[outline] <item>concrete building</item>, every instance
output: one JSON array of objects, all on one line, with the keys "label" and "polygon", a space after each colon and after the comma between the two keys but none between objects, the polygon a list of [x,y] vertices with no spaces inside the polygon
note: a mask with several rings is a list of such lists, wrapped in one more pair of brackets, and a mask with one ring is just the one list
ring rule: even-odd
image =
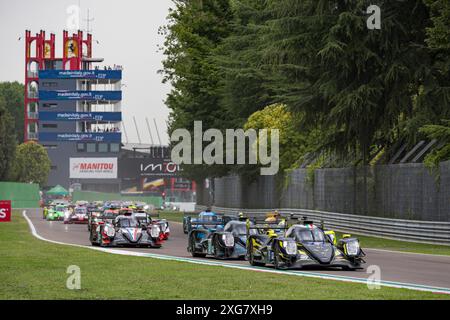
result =
[{"label": "concrete building", "polygon": [[82,31],[69,35],[67,31],[63,31],[63,57],[59,58],[55,57],[55,34],[46,39],[44,31],[32,36],[30,31],[26,31],[25,47],[25,141],[35,140],[47,149],[52,165],[48,181],[48,187],[60,184],[67,188],[75,187],[84,190],[108,192],[118,192],[121,188],[118,176],[118,159],[121,147],[121,103],[122,97],[121,88],[122,70],[118,66],[97,68],[96,63],[104,62],[102,58],[92,58],[92,37],[89,33],[84,39]]}]

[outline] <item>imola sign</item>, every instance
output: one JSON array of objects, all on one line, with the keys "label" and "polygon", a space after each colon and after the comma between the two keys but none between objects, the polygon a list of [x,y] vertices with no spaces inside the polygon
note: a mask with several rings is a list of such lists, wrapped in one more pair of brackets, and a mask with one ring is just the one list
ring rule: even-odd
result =
[{"label": "imola sign", "polygon": [[0,222],[7,222],[11,221],[11,201],[9,200],[0,200]]}]

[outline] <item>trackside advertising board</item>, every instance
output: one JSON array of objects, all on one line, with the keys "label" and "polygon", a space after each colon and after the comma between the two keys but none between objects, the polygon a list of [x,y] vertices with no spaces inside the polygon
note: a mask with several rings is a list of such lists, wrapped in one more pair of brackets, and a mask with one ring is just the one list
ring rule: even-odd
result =
[{"label": "trackside advertising board", "polygon": [[0,222],[10,222],[11,220],[11,201],[9,200],[0,200]]},{"label": "trackside advertising board", "polygon": [[70,158],[70,178],[79,179],[117,179],[117,158]]},{"label": "trackside advertising board", "polygon": [[50,121],[122,121],[121,112],[39,112],[39,120]]},{"label": "trackside advertising board", "polygon": [[93,133],[66,133],[44,132],[39,132],[39,141],[73,141],[96,142],[121,142],[121,133],[117,132]]},{"label": "trackside advertising board", "polygon": [[97,100],[107,100],[118,101],[122,99],[122,91],[68,91],[64,90],[50,91],[39,90],[39,98],[41,101],[56,100],[84,100],[88,101]]},{"label": "trackside advertising board", "polygon": [[122,70],[39,70],[39,78],[42,79],[116,79],[118,80],[122,78]]}]

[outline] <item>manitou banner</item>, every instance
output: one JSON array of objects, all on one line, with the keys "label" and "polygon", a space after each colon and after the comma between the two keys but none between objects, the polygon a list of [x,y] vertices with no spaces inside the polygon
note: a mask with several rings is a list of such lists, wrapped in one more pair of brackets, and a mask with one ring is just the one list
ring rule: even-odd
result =
[{"label": "manitou banner", "polygon": [[70,179],[117,179],[117,158],[70,158]]},{"label": "manitou banner", "polygon": [[7,222],[11,221],[11,201],[9,200],[0,200],[0,222]]}]

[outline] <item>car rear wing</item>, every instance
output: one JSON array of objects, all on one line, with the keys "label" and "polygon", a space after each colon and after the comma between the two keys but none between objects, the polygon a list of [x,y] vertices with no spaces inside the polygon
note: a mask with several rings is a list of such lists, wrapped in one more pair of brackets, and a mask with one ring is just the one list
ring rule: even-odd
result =
[{"label": "car rear wing", "polygon": [[301,214],[297,214],[291,213],[288,217],[290,225],[291,224],[301,224],[305,225],[314,224],[318,226],[322,229],[324,230],[325,229],[324,222],[323,220],[315,221],[312,219],[306,216]]},{"label": "car rear wing", "polygon": [[287,223],[286,219],[278,219],[275,221],[266,221],[262,219],[254,218],[248,218],[246,223],[247,235],[248,236],[249,236],[250,230],[262,230],[260,231],[269,230],[281,230],[285,231],[289,228],[289,224]]},{"label": "car rear wing", "polygon": [[223,225],[223,222],[221,221],[207,221],[204,220],[200,221],[190,221],[190,225],[193,226],[211,225],[212,226]]}]

